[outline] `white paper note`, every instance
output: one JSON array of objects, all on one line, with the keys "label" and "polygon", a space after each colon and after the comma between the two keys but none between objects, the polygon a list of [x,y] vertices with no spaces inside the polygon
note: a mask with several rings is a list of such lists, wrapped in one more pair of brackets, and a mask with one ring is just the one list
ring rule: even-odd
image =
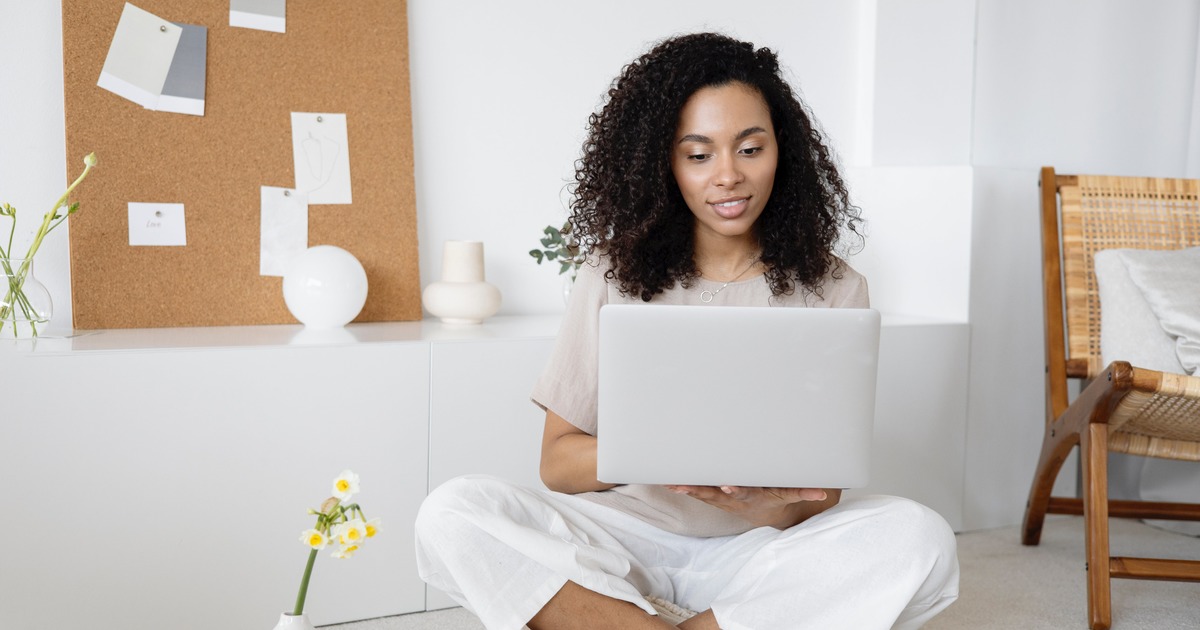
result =
[{"label": "white paper note", "polygon": [[129,234],[129,245],[134,246],[186,246],[186,237],[184,203],[152,203],[130,202],[128,206]]},{"label": "white paper note", "polygon": [[288,262],[295,255],[306,250],[308,246],[308,205],[307,196],[293,189],[261,186],[260,275],[269,276],[283,276]]},{"label": "white paper note", "polygon": [[292,113],[291,115],[292,123],[294,162],[297,190],[307,193],[309,205],[336,204],[352,204],[350,166],[346,115],[326,113]]},{"label": "white paper note", "polygon": [[145,107],[154,108],[160,96],[182,33],[182,28],[126,2],[119,21],[97,85]]},{"label": "white paper note", "polygon": [[286,32],[286,0],[230,0],[230,25],[233,26],[282,33]]}]

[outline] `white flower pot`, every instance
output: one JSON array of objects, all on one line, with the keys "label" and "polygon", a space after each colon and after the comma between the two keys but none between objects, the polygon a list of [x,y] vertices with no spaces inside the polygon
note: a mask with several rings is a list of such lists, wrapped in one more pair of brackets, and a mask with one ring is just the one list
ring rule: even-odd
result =
[{"label": "white flower pot", "polygon": [[442,277],[440,281],[429,284],[422,293],[422,299],[425,309],[448,324],[478,324],[498,311],[501,300],[500,290],[485,281],[483,257],[483,243],[476,241],[445,241],[443,252]]},{"label": "white flower pot", "polygon": [[310,622],[306,614],[296,615],[289,613],[282,613],[279,621],[273,630],[315,630],[314,626]]}]

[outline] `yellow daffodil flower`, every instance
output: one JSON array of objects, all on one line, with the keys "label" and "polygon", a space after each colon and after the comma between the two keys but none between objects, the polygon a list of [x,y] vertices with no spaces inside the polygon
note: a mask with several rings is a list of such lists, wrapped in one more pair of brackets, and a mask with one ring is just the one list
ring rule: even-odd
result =
[{"label": "yellow daffodil flower", "polygon": [[343,471],[333,482],[333,496],[344,501],[348,499],[354,494],[359,493],[359,478],[357,474],[348,469]]},{"label": "yellow daffodil flower", "polygon": [[365,523],[366,537],[370,538],[374,537],[381,527],[381,518],[377,517],[369,520]]},{"label": "yellow daffodil flower", "polygon": [[343,545],[355,545],[360,544],[368,535],[366,524],[360,518],[355,518],[338,525],[334,531],[335,538]]},{"label": "yellow daffodil flower", "polygon": [[321,550],[325,548],[329,541],[325,535],[316,529],[308,529],[303,532],[300,537],[300,541],[315,550]]},{"label": "yellow daffodil flower", "polygon": [[358,545],[344,545],[331,553],[332,558],[345,559],[352,557],[352,554],[359,548]]}]

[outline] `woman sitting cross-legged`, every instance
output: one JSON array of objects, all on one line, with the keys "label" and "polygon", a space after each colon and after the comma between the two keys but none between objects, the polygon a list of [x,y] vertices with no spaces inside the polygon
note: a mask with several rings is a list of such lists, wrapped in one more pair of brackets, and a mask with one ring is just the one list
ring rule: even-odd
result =
[{"label": "woman sitting cross-legged", "polygon": [[467,476],[445,483],[425,500],[416,522],[420,576],[476,614],[490,630],[595,628],[634,629],[670,628],[649,600],[670,602],[699,613],[678,624],[678,628],[742,630],[918,628],[957,597],[958,567],[953,532],[939,514],[910,500],[882,496],[842,499],[840,489],[610,485],[596,480],[597,316],[604,303],[639,303],[814,308],[867,307],[867,281],[834,252],[838,241],[858,238],[858,217],[820,131],[782,76],[774,52],[720,35],[698,34],[667,39],[625,67],[599,113],[592,114],[572,197],[572,233],[593,255],[580,270],[550,363],[531,394],[546,413],[540,474],[549,491],[528,489],[491,477]]}]

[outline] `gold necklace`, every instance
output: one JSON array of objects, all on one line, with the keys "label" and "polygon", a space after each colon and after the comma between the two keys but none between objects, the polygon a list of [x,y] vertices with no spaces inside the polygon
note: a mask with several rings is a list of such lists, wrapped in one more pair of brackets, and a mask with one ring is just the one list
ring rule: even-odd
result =
[{"label": "gold necklace", "polygon": [[719,293],[730,284],[740,279],[755,266],[759,259],[756,257],[751,261],[750,265],[734,278],[725,282],[715,291],[705,290],[700,293],[700,300],[705,303],[710,303],[715,297]]}]

